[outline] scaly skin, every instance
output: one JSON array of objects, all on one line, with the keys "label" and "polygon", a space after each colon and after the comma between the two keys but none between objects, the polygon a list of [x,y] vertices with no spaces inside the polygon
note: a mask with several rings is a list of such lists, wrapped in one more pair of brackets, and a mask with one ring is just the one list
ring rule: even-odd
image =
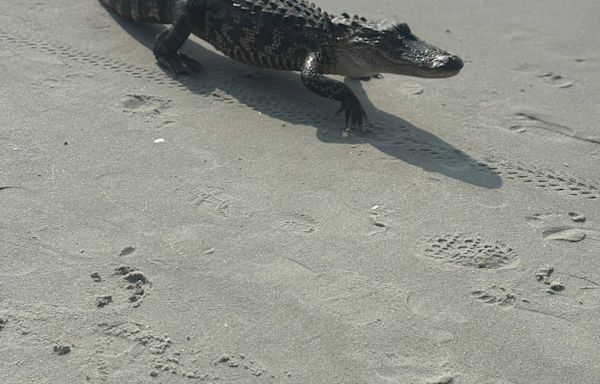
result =
[{"label": "scaly skin", "polygon": [[414,36],[405,23],[393,24],[382,21],[371,22],[357,16],[351,17],[347,14],[336,16],[331,15],[305,0],[100,0],[106,7],[127,18],[137,21],[172,24],[157,36],[154,53],[159,64],[176,76],[192,70],[201,70],[202,66],[190,58],[179,53],[179,49],[192,33],[211,44],[226,55],[244,63],[280,70],[299,71],[306,87],[318,95],[342,102],[340,111],[345,113],[346,127],[355,128],[362,127],[367,118],[360,101],[344,83],[326,77],[325,74],[335,74],[363,80],[385,73],[441,78],[456,75],[464,65],[461,59],[427,43]]}]

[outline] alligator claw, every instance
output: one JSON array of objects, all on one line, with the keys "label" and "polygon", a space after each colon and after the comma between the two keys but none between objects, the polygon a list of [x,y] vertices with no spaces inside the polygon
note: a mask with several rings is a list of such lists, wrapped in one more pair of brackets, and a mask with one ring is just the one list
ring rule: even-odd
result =
[{"label": "alligator claw", "polygon": [[356,96],[352,96],[345,99],[341,101],[341,107],[336,113],[336,115],[344,111],[345,117],[345,127],[354,130],[357,128],[362,129],[364,125],[367,121],[367,116],[360,102]]},{"label": "alligator claw", "polygon": [[192,72],[199,72],[203,71],[203,67],[200,63],[184,54],[172,53],[156,55],[157,63],[173,76],[175,78],[181,75],[187,76],[191,76]]},{"label": "alligator claw", "polygon": [[181,60],[182,63],[188,68],[195,72],[203,72],[204,68],[202,64],[196,60],[184,54],[180,53],[179,56]]}]

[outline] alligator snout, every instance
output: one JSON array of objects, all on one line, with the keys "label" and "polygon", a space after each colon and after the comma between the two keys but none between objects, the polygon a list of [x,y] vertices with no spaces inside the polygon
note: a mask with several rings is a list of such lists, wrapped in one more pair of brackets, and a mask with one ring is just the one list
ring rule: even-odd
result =
[{"label": "alligator snout", "polygon": [[455,74],[459,72],[463,67],[463,62],[461,58],[453,55],[446,54],[444,55],[439,55],[434,58],[432,65],[432,69],[448,74],[450,76]]}]

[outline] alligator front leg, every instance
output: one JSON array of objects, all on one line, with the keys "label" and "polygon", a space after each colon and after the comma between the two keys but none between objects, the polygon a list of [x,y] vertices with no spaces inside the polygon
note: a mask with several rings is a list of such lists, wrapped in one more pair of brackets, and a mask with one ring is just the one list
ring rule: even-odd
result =
[{"label": "alligator front leg", "polygon": [[175,77],[181,74],[189,74],[189,69],[200,72],[203,68],[201,64],[185,55],[180,53],[179,50],[192,32],[194,26],[192,16],[186,8],[185,2],[181,2],[176,9],[172,26],[166,29],[157,36],[153,50],[158,64],[167,70]]},{"label": "alligator front leg", "polygon": [[366,114],[360,102],[354,93],[343,83],[326,77],[323,73],[323,61],[322,56],[318,53],[310,53],[304,61],[301,71],[301,77],[303,82],[308,89],[317,94],[324,97],[340,101],[342,106],[338,112],[345,111],[345,124],[347,129],[349,121],[351,129],[358,128],[362,128],[363,122],[367,120]]}]

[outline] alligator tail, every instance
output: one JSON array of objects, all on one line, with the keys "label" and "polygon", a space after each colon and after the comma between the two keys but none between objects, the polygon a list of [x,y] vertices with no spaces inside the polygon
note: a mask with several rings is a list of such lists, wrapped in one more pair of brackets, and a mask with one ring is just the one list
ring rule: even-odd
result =
[{"label": "alligator tail", "polygon": [[123,17],[129,19],[143,22],[168,24],[172,23],[174,8],[178,0],[99,0],[103,5]]}]

